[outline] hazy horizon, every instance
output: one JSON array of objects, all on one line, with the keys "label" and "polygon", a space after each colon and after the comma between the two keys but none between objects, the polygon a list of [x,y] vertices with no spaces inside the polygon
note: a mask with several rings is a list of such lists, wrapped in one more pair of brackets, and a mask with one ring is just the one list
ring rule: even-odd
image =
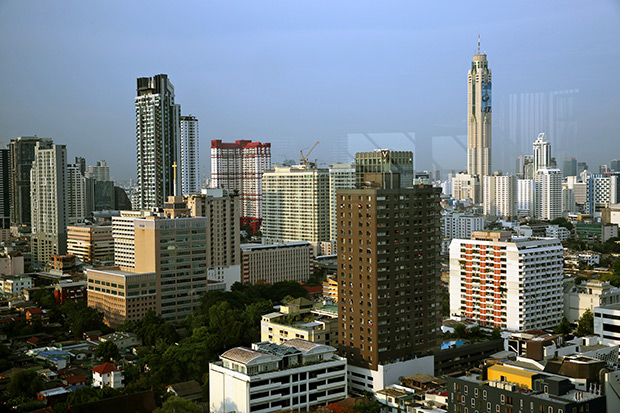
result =
[{"label": "hazy horizon", "polygon": [[416,169],[465,169],[467,75],[479,33],[493,73],[493,169],[513,172],[516,155],[529,152],[538,132],[546,132],[560,168],[564,156],[587,162],[592,172],[620,156],[620,83],[617,79],[620,62],[620,2],[610,0],[591,3],[568,1],[471,4],[465,3],[443,4],[400,1],[232,2],[126,2],[114,1],[93,3],[69,0],[64,2],[8,1],[0,3],[1,62],[0,142],[35,134],[67,145],[70,162],[75,155],[85,157],[89,166],[105,158],[116,181],[135,178],[135,79],[166,72],[170,78],[183,115],[194,114],[200,121],[201,173],[207,175],[211,139],[272,141],[273,162],[299,158],[299,151],[321,141],[311,156],[324,164],[346,161],[356,152],[381,147],[414,150]]}]

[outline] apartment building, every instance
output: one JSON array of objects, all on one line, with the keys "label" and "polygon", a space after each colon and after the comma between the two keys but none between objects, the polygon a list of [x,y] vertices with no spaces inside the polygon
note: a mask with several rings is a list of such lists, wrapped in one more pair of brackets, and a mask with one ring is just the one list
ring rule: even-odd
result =
[{"label": "apartment building", "polygon": [[302,339],[315,343],[336,346],[338,341],[338,315],[336,306],[315,306],[313,301],[303,298],[298,298],[280,307],[280,311],[263,315],[261,321],[261,341],[267,341],[275,343],[282,343],[292,339]]},{"label": "apartment building", "polygon": [[299,339],[292,339],[280,344],[265,342],[253,344],[251,349],[239,347],[228,350],[220,356],[220,361],[209,364],[209,403],[211,412],[265,413],[285,410],[306,411],[346,398],[347,394],[347,360],[337,355],[335,347],[314,343]]},{"label": "apartment building", "polygon": [[495,327],[518,331],[551,328],[559,325],[563,314],[563,296],[562,289],[563,267],[563,247],[558,239],[514,237],[507,231],[475,231],[470,239],[454,239],[450,247],[450,311],[451,315],[473,320],[484,326]]},{"label": "apartment building", "polygon": [[320,242],[329,240],[330,223],[329,216],[329,169],[318,169],[308,165],[298,165],[290,167],[277,167],[272,170],[266,171],[263,177],[263,210],[262,243],[267,244],[273,244],[294,241],[306,241],[312,243],[315,255],[319,255]]}]

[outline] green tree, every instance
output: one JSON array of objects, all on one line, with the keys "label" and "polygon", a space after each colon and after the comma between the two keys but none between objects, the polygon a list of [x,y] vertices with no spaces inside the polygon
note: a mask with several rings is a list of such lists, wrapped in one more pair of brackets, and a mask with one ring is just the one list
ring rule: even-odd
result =
[{"label": "green tree", "polygon": [[31,370],[24,370],[14,374],[11,379],[7,388],[9,394],[13,397],[26,396],[24,397],[34,398],[39,391],[43,388],[43,384],[42,380],[38,374]]},{"label": "green tree", "polygon": [[101,358],[105,361],[116,360],[120,359],[120,352],[116,344],[110,341],[106,341],[98,345],[96,352],[94,357]]},{"label": "green tree", "polygon": [[594,332],[594,318],[592,310],[587,309],[583,314],[578,321],[577,329],[575,331],[575,335],[581,337],[592,335]]},{"label": "green tree", "polygon": [[176,396],[171,396],[163,403],[162,407],[155,410],[155,413],[177,413],[181,412],[194,413],[199,413],[203,410],[200,410],[196,404],[192,402]]},{"label": "green tree", "polygon": [[563,317],[561,322],[556,328],[554,332],[558,334],[562,334],[566,335],[571,334],[572,330],[572,328],[566,317]]},{"label": "green tree", "polygon": [[501,330],[497,327],[493,329],[491,333],[491,339],[494,340],[501,339]]},{"label": "green tree", "polygon": [[454,326],[454,333],[455,337],[462,338],[464,338],[467,334],[467,330],[465,325],[460,323],[459,323]]},{"label": "green tree", "polygon": [[565,218],[561,217],[552,220],[549,222],[553,225],[558,225],[563,227],[569,230],[570,231],[572,231],[574,227],[572,223]]}]

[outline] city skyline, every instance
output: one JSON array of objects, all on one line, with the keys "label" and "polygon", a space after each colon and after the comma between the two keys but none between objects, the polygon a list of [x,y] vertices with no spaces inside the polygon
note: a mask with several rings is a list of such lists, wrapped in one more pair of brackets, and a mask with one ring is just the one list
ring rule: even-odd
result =
[{"label": "city skyline", "polygon": [[[620,104],[620,86],[615,81],[614,70],[620,63],[620,55],[604,41],[619,37],[620,6],[610,1],[590,5],[575,2],[543,4],[489,5],[479,20],[466,5],[454,5],[446,12],[429,5],[354,3],[298,5],[269,2],[259,5],[246,3],[236,11],[227,4],[184,3],[177,11],[159,3],[147,12],[137,5],[116,3],[92,6],[70,1],[62,6],[25,2],[0,4],[0,33],[10,40],[0,47],[0,58],[7,63],[0,85],[5,98],[0,105],[0,141],[5,143],[20,136],[48,137],[67,146],[68,159],[82,155],[90,165],[103,158],[108,161],[112,176],[118,180],[135,179],[135,132],[133,102],[136,77],[166,72],[174,82],[177,101],[183,103],[183,110],[201,119],[200,167],[204,178],[209,170],[208,141],[250,139],[273,143],[273,163],[280,163],[286,158],[297,160],[299,151],[321,140],[312,157],[327,164],[349,159],[356,152],[374,149],[373,144],[391,149],[413,150],[417,169],[466,169],[466,152],[462,146],[467,133],[466,98],[466,71],[476,50],[477,35],[481,34],[481,51],[488,54],[494,73],[493,168],[513,173],[515,157],[523,152],[518,141],[532,142],[537,136],[519,136],[543,125],[556,126],[554,130],[535,130],[548,134],[559,164],[565,156],[589,163],[591,171],[619,156],[613,151],[619,121],[613,110]],[[157,35],[155,43],[145,41],[152,34],[141,21],[153,21],[168,13],[176,23]],[[519,107],[531,98],[544,123]],[[564,112],[571,114],[570,125],[554,125]],[[566,105],[563,113],[548,111],[551,104]],[[555,96],[570,96],[556,102]]]}]

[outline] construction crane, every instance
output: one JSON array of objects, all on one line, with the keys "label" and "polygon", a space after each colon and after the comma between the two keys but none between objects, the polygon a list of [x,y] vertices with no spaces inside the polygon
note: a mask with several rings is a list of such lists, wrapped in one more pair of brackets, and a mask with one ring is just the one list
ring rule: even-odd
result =
[{"label": "construction crane", "polygon": [[303,150],[300,150],[300,157],[301,155],[300,163],[303,165],[307,165],[309,164],[308,159],[308,157],[310,154],[315,148],[319,143],[319,141],[318,140],[304,157]]}]

